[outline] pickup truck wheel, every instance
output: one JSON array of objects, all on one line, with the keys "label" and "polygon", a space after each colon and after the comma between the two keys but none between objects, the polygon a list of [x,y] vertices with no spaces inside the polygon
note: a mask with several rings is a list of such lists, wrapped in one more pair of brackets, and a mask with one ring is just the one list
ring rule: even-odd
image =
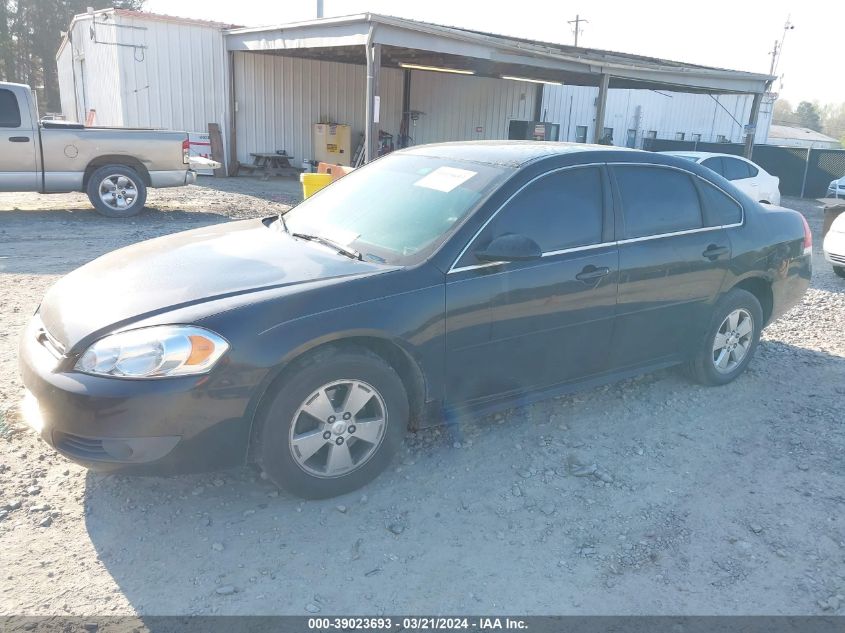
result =
[{"label": "pickup truck wheel", "polygon": [[845,267],[839,266],[833,266],[833,270],[836,275],[842,278],[845,278]]},{"label": "pickup truck wheel", "polygon": [[147,196],[146,186],[139,174],[132,168],[121,165],[106,165],[93,172],[89,179],[86,191],[90,201],[98,212],[104,216],[120,218],[134,216],[143,209]]},{"label": "pickup truck wheel", "polygon": [[354,346],[330,346],[297,361],[285,375],[262,417],[257,457],[262,469],[275,484],[300,497],[318,499],[347,493],[369,482],[386,467],[401,444],[407,428],[409,413],[408,399],[402,381],[390,365],[368,350]]},{"label": "pickup truck wheel", "polygon": [[758,344],[763,324],[763,313],[759,302],[753,294],[742,289],[734,288],[724,295],[714,308],[706,336],[699,346],[696,356],[687,366],[689,376],[701,384],[717,386],[729,383],[743,372],[752,358]]}]

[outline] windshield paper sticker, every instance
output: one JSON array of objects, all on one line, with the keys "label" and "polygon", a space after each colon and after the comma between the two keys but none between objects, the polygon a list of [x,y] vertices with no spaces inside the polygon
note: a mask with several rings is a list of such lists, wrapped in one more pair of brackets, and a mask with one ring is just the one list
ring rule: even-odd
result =
[{"label": "windshield paper sticker", "polygon": [[478,173],[477,172],[444,166],[436,169],[413,184],[414,185],[444,192],[449,192],[462,184]]}]

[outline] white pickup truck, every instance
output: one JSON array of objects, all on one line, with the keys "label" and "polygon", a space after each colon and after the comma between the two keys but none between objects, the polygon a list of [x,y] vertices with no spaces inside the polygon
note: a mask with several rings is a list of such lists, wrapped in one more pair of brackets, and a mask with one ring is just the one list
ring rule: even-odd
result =
[{"label": "white pickup truck", "polygon": [[87,127],[80,124],[38,120],[35,96],[27,85],[0,82],[0,191],[31,191],[43,193],[85,192],[98,212],[109,217],[128,217],[140,212],[145,203],[147,187],[174,187],[195,183],[197,174],[190,168],[188,136],[185,132],[138,129]]}]

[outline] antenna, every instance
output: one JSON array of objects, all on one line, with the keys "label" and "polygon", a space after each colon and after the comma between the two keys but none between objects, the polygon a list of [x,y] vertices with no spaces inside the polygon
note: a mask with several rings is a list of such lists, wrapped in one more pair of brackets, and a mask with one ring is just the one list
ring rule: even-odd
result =
[{"label": "antenna", "polygon": [[574,35],[574,46],[578,47],[579,34],[584,30],[580,28],[580,23],[588,23],[588,20],[581,18],[579,14],[576,14],[575,20],[568,21],[568,24],[575,24],[573,31]]},{"label": "antenna", "polygon": [[783,28],[783,33],[779,42],[776,40],[774,44],[773,49],[770,53],[772,60],[770,70],[770,75],[775,75],[780,57],[782,55],[782,51],[787,31],[794,30],[795,26],[791,22],[791,15],[788,16]]}]

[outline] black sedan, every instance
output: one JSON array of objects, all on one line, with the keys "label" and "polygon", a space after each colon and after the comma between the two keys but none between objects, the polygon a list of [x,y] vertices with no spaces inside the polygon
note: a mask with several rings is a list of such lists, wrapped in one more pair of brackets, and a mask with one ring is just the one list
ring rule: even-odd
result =
[{"label": "black sedan", "polygon": [[479,142],[423,146],[393,153],[350,174],[280,217],[233,222],[150,240],[104,255],[63,278],[50,289],[21,339],[20,361],[26,392],[25,415],[46,441],[71,459],[92,468],[156,473],[188,471],[255,461],[277,485],[304,497],[325,497],[350,491],[378,475],[395,453],[407,430],[527,402],[681,363],[698,382],[718,386],[734,380],[749,364],[764,326],[802,299],[811,277],[811,237],[803,216],[791,210],[760,206],[714,172],[685,160],[652,153],[575,144]]}]

